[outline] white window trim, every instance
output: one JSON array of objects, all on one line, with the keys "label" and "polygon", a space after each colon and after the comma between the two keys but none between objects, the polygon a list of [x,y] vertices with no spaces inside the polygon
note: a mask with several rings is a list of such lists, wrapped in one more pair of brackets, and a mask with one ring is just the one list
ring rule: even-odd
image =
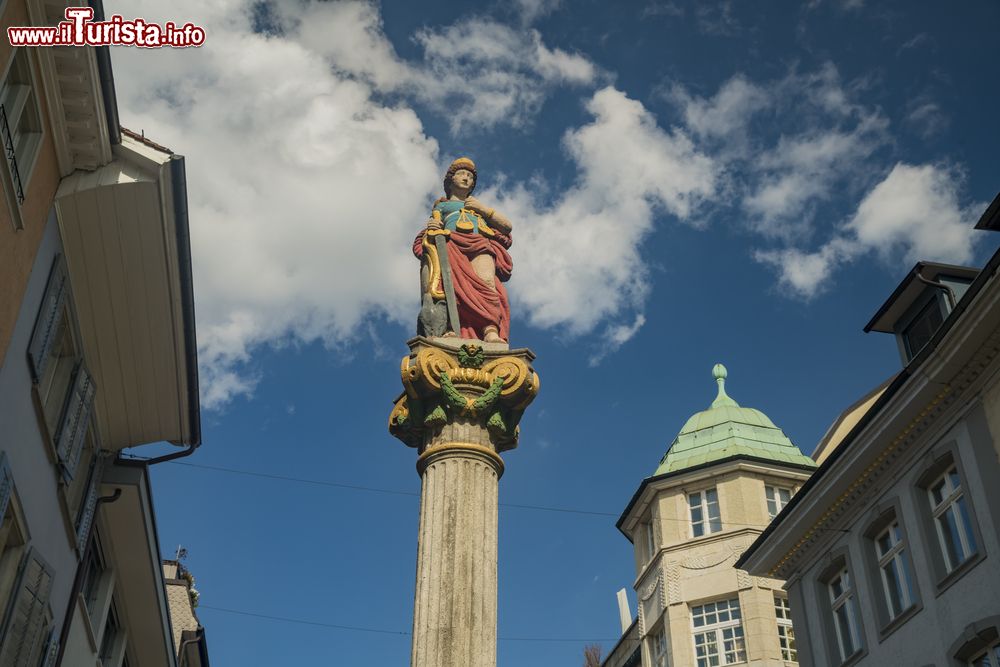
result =
[{"label": "white window trim", "polygon": [[996,639],[988,646],[978,652],[967,661],[968,667],[975,667],[976,661],[986,657],[989,661],[990,667],[1000,667],[1000,639]]},{"label": "white window trim", "polygon": [[[791,487],[769,484],[765,484],[765,499],[769,516],[772,521],[790,501],[795,492]],[[781,501],[780,491],[787,491],[789,500]],[[772,502],[776,509],[772,514],[771,507]]]},{"label": "white window trim", "polygon": [[653,558],[656,552],[655,535],[652,516],[649,521],[644,524],[644,537],[643,535],[645,550],[645,562],[650,562]]},{"label": "white window trim", "polygon": [[[718,488],[714,486],[686,493],[686,498],[688,510],[690,537],[695,538],[703,537],[723,531],[721,516],[721,504],[718,492]],[[694,521],[693,512],[696,508],[701,510],[702,518],[699,522]],[[708,502],[708,492],[715,493],[715,503]],[[704,530],[700,535],[696,534],[695,526],[700,524]],[[709,509],[713,503],[716,511],[716,517],[712,517]],[[719,524],[717,529],[712,529],[713,518]],[[692,505],[692,498],[698,496],[698,505]]]},{"label": "white window trim", "polygon": [[650,638],[649,651],[653,667],[668,667],[667,658],[667,642],[665,629],[662,624],[650,634]]},{"label": "white window trim", "polygon": [[[691,606],[692,645],[694,652],[695,665],[698,665],[698,635],[712,634],[718,651],[717,656],[720,666],[747,663],[746,634],[742,624],[742,613],[738,597],[712,602],[708,602]],[[712,605],[718,605],[722,603],[726,603],[731,617],[727,620],[699,626],[695,625],[696,610]],[[742,644],[742,648],[734,648],[735,658],[730,662],[725,645],[725,630],[739,629],[739,640]],[[733,618],[733,609],[738,613],[738,618]],[[736,641],[735,633],[732,641]],[[714,613],[718,614],[718,607]]]},{"label": "white window trim", "polygon": [[[875,535],[873,544],[878,565],[887,614],[890,621],[901,616],[912,607],[915,601],[913,593],[905,576],[909,569],[905,554],[906,544],[902,536],[902,530],[898,520],[893,519],[886,527]],[[897,611],[893,610],[888,569],[890,564],[895,564],[896,576],[901,608]],[[881,553],[880,540],[887,535],[891,546],[885,553]]]},{"label": "white window trim", "polygon": [[[949,574],[973,557],[977,552],[974,536],[967,534],[967,528],[971,531],[971,526],[967,527],[964,523],[958,508],[958,503],[965,495],[957,465],[953,461],[945,471],[933,479],[926,489],[931,509],[931,516],[935,529],[946,568]],[[955,524],[958,528],[959,546],[963,552],[960,560],[955,563],[950,563],[950,555],[946,541],[951,538],[946,537],[942,528],[940,518],[948,512],[952,512]],[[936,503],[933,494],[933,488],[943,481],[945,493],[940,503]],[[951,475],[953,471],[960,480],[957,486],[952,486]],[[966,511],[969,512],[968,499],[966,499]],[[969,521],[973,521],[970,514]]]},{"label": "white window trim", "polygon": [[[797,662],[797,649],[794,645],[795,640],[794,631],[794,627],[791,619],[790,606],[787,598],[779,595],[774,595],[775,616],[778,628],[779,646],[782,655],[782,659],[786,662]],[[788,648],[782,645],[782,640],[784,640],[789,644]]]},{"label": "white window trim", "polygon": [[[838,573],[831,577],[826,585],[829,595],[834,627],[837,643],[837,653],[843,663],[862,649],[858,625],[857,612],[857,607],[855,603],[853,586],[848,568],[844,566]],[[853,651],[849,654],[844,654],[843,631],[837,611],[846,606],[847,630]],[[838,596],[834,590],[834,582],[840,580],[842,585],[842,592]]]}]

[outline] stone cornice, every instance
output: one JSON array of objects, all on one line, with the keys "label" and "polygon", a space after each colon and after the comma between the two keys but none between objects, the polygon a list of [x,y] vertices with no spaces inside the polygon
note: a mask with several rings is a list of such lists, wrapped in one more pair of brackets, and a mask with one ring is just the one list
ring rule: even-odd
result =
[{"label": "stone cornice", "polygon": [[630,533],[639,522],[639,517],[645,513],[650,503],[657,494],[669,490],[691,486],[726,475],[744,473],[756,476],[788,479],[801,482],[809,478],[811,471],[791,464],[751,458],[740,455],[723,461],[713,461],[701,468],[693,468],[645,479],[619,519],[617,524],[621,532],[631,541]]},{"label": "stone cornice", "polygon": [[[53,139],[61,175],[65,176],[76,170],[92,171],[112,160],[111,142],[95,49],[91,47],[57,47],[32,49],[39,61],[42,84],[48,104],[48,114],[53,130]],[[32,25],[53,26],[63,19],[65,7],[78,4],[59,0],[27,0]]]}]

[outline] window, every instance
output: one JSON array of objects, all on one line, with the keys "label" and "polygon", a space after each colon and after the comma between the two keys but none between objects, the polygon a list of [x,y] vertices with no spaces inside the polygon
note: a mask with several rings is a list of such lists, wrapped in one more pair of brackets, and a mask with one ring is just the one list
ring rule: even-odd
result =
[{"label": "window", "polygon": [[845,661],[857,652],[861,647],[855,600],[848,569],[844,567],[828,582],[827,586],[829,593],[840,660]]},{"label": "window", "polygon": [[953,463],[946,471],[932,482],[927,488],[933,518],[940,546],[945,560],[946,570],[950,573],[976,553],[977,548],[969,512],[958,471]]},{"label": "window", "polygon": [[4,452],[0,451],[0,631],[2,631],[7,606],[6,602],[11,599],[17,583],[18,573],[26,548],[27,537],[16,494],[12,475]]},{"label": "window", "polygon": [[742,625],[739,601],[735,598],[692,607],[693,632],[696,662],[696,667],[712,667],[746,662],[747,658]]},{"label": "window", "polygon": [[997,640],[990,646],[972,658],[968,663],[972,667],[1000,667],[1000,640]]},{"label": "window", "polygon": [[19,209],[24,200],[26,183],[37,156],[41,138],[41,122],[28,53],[31,49],[17,48],[0,91],[0,133],[8,168],[4,170],[3,183],[16,229],[23,228]]},{"label": "window", "polygon": [[652,633],[650,641],[650,653],[652,657],[652,661],[653,667],[667,667],[667,642],[665,630],[662,626]]},{"label": "window", "polygon": [[782,659],[787,662],[797,662],[797,653],[793,628],[788,600],[782,596],[774,595],[774,601],[775,613],[776,617],[779,641]]},{"label": "window", "polygon": [[101,667],[118,667],[122,662],[125,649],[125,634],[122,630],[117,611],[116,605],[113,600],[107,615],[101,639],[99,656]]},{"label": "window", "polygon": [[691,519],[692,535],[696,537],[721,531],[722,529],[717,491],[714,487],[706,490],[689,494],[688,499]]},{"label": "window", "polygon": [[94,532],[83,563],[84,573],[80,591],[86,605],[92,626],[95,631],[99,628],[99,615],[110,591],[111,585],[111,574],[106,566],[101,547],[99,536]]},{"label": "window", "polygon": [[644,536],[645,558],[646,562],[651,561],[656,551],[656,547],[653,524],[651,519],[651,521],[645,524]]},{"label": "window", "polygon": [[764,487],[769,517],[772,520],[777,516],[784,506],[788,504],[792,494],[791,489],[768,485]]},{"label": "window", "polygon": [[887,612],[889,620],[894,619],[914,604],[914,589],[908,561],[905,552],[905,544],[898,521],[893,520],[886,528],[875,536],[874,545]]},{"label": "window", "polygon": [[14,667],[37,665],[41,659],[51,628],[52,618],[48,603],[52,582],[52,571],[36,550],[32,549],[25,558],[14,591],[14,598],[9,608],[8,616],[5,620],[0,653],[0,665]]},{"label": "window", "polygon": [[938,297],[936,293],[919,311],[901,332],[905,345],[908,360],[914,358],[931,338],[944,320],[944,314]]},{"label": "window", "polygon": [[44,417],[45,427],[55,450],[63,481],[69,483],[76,476],[90,420],[96,387],[83,361],[68,298],[69,288],[65,265],[58,256],[53,263],[29,345],[28,356],[36,393]]}]

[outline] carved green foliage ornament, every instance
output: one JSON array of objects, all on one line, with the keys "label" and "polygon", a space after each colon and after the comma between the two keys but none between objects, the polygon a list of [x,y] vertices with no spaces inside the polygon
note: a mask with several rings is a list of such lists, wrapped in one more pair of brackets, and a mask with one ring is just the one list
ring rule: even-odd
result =
[{"label": "carved green foliage ornament", "polygon": [[512,355],[488,359],[481,345],[465,344],[452,355],[437,347],[423,347],[413,356],[404,357],[401,366],[401,375],[406,391],[396,402],[389,420],[389,431],[409,446],[420,447],[427,436],[459,417],[484,425],[498,451],[516,446],[519,422],[525,409],[537,393],[539,383],[537,375],[521,357]]}]

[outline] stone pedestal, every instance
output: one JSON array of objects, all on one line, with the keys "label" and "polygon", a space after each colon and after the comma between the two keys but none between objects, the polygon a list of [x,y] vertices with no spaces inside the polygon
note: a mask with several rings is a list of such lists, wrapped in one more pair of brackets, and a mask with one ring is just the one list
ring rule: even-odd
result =
[{"label": "stone pedestal", "polygon": [[405,392],[396,402],[388,424],[391,433],[418,451],[417,469],[422,482],[411,666],[416,667],[494,667],[496,663],[497,596],[497,524],[498,482],[505,466],[498,453],[516,447],[520,416],[537,393],[539,381],[530,364],[534,355],[527,349],[509,350],[506,346],[456,339],[431,339],[419,337],[409,342],[411,353],[402,359],[401,374]]}]

